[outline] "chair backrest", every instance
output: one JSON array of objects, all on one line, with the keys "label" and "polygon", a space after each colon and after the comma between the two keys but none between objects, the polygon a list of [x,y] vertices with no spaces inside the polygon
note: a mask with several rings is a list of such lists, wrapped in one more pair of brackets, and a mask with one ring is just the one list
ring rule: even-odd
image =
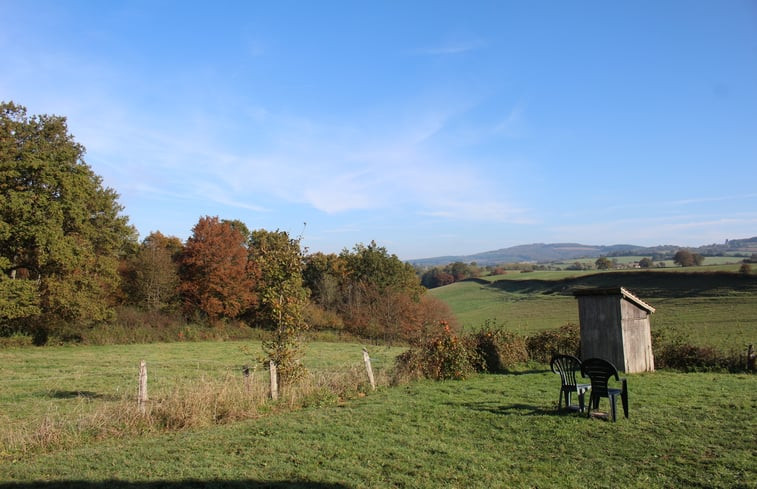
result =
[{"label": "chair backrest", "polygon": [[618,381],[620,380],[616,367],[608,361],[598,358],[591,358],[583,361],[581,367],[581,375],[590,378],[591,384],[592,395],[608,397],[608,380],[613,377]]},{"label": "chair backrest", "polygon": [[551,360],[550,365],[552,372],[557,373],[561,376],[562,384],[568,386],[574,386],[577,384],[576,373],[581,370],[581,361],[576,357],[569,355],[554,355]]}]

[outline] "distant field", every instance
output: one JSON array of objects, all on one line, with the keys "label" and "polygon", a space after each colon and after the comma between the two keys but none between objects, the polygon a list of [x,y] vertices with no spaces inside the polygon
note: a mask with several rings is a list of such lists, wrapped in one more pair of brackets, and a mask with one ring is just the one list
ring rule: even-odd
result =
[{"label": "distant field", "polygon": [[571,293],[573,287],[595,287],[624,286],[654,307],[657,312],[651,316],[652,329],[673,328],[687,335],[695,344],[742,350],[749,343],[757,343],[757,276],[746,276],[730,273],[713,273],[713,267],[697,267],[711,273],[699,273],[679,268],[662,271],[635,271],[601,272],[562,271],[515,273],[461,282],[431,290],[431,294],[448,303],[466,329],[479,329],[487,320],[494,321],[500,327],[524,334],[528,334],[557,327],[568,322],[578,323],[578,305]]},{"label": "distant field", "polygon": [[[734,269],[738,269],[738,265],[741,264],[745,257],[725,256],[715,256],[713,257],[706,257],[702,266],[692,268],[699,269],[705,269],[712,266],[732,264],[737,265]],[[638,256],[631,256],[609,257],[608,258],[622,265],[639,262],[643,258],[650,258],[650,255],[640,255]],[[569,260],[554,263],[555,266],[566,267],[571,265],[577,262],[592,265],[596,262],[596,258],[581,258],[583,259]],[[665,267],[674,268],[681,268],[671,260],[662,260],[656,261],[653,263],[664,263]]]}]

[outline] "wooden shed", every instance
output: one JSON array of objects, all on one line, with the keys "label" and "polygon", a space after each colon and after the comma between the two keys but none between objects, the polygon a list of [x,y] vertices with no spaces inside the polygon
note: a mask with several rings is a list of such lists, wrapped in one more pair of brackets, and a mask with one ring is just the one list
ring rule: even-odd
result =
[{"label": "wooden shed", "polygon": [[630,373],[654,371],[654,361],[651,342],[650,315],[655,309],[622,287],[609,288],[579,289],[573,291],[578,301],[581,343],[581,354],[584,359],[596,357],[610,361],[620,370]]}]

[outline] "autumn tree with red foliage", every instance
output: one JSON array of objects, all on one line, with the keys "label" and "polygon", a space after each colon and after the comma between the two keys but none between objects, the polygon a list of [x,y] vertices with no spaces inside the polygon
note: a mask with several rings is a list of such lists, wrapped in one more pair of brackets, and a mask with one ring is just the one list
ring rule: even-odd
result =
[{"label": "autumn tree with red foliage", "polygon": [[185,312],[189,314],[199,310],[212,322],[222,319],[230,319],[237,318],[258,301],[254,290],[257,274],[254,264],[248,260],[248,252],[245,242],[246,237],[229,222],[206,216],[200,219],[193,229],[193,234],[186,242],[181,261],[181,274],[182,282],[180,288],[184,301]]}]

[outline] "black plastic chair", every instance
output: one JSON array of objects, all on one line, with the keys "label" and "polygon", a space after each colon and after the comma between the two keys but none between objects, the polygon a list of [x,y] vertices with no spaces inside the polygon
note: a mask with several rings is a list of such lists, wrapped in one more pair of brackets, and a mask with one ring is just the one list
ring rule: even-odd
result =
[{"label": "black plastic chair", "polygon": [[[591,409],[598,409],[600,398],[605,397],[610,401],[612,421],[616,421],[616,398],[620,396],[625,417],[628,418],[628,398],[627,383],[625,378],[621,379],[615,366],[611,363],[605,360],[597,358],[591,358],[583,361],[581,368],[581,375],[585,377],[589,377],[591,381],[591,393],[587,412],[587,416],[591,416]],[[621,388],[608,387],[609,380],[614,377],[616,381],[621,382]]]},{"label": "black plastic chair", "polygon": [[579,411],[584,412],[584,393],[591,388],[591,384],[585,383],[578,383],[576,377],[576,373],[581,371],[581,361],[576,357],[569,355],[554,355],[550,361],[550,365],[552,372],[559,374],[561,378],[561,384],[560,395],[558,403],[558,412],[561,408],[563,397],[565,400],[566,409],[571,408],[571,395],[574,391],[578,394],[579,402]]}]

